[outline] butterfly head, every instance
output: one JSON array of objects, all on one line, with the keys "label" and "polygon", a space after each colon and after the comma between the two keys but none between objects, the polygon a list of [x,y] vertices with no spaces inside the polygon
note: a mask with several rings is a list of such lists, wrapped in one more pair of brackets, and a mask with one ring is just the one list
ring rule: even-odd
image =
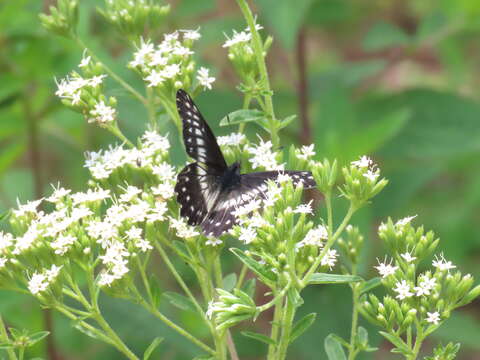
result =
[{"label": "butterfly head", "polygon": [[238,185],[240,182],[240,168],[241,170],[240,162],[235,162],[229,166],[222,177],[221,181],[222,185],[222,189],[226,190],[227,189],[231,188]]}]

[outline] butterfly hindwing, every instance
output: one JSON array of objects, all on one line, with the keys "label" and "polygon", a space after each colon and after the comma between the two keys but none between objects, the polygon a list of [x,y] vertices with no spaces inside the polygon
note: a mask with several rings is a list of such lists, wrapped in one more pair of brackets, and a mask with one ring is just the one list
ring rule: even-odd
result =
[{"label": "butterfly hindwing", "polygon": [[184,143],[186,148],[187,154],[198,162],[205,164],[205,167],[208,172],[220,175],[227,169],[227,165],[213,133],[190,96],[181,89],[177,91],[176,99],[178,112],[182,119],[183,127],[183,135]]},{"label": "butterfly hindwing", "polygon": [[268,180],[275,181],[279,175],[284,174],[289,175],[292,179],[293,184],[297,185],[301,182],[305,188],[311,188],[316,186],[315,182],[311,173],[307,171],[268,171],[266,172],[259,172],[240,175],[240,184],[224,192],[220,193],[214,207],[209,212],[207,216],[201,224],[203,231],[208,235],[217,237],[231,228],[237,223],[237,219],[234,214],[237,209],[256,199],[266,199],[267,184]]}]

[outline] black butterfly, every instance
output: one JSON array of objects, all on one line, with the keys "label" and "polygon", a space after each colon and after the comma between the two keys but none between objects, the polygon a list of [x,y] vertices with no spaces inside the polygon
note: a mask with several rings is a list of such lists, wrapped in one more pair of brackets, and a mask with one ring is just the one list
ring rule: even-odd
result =
[{"label": "black butterfly", "polygon": [[240,162],[235,162],[228,167],[214,135],[189,95],[184,91],[180,89],[176,95],[177,110],[183,122],[183,136],[187,154],[197,161],[188,165],[179,173],[175,189],[177,200],[181,206],[181,216],[186,217],[189,225],[200,225],[206,235],[217,237],[229,229],[236,223],[235,210],[257,197],[264,198],[267,187],[266,180],[275,180],[281,172],[290,175],[295,183],[303,182],[304,188],[310,188],[316,185],[311,173],[306,171],[269,171],[244,174],[240,174]]}]

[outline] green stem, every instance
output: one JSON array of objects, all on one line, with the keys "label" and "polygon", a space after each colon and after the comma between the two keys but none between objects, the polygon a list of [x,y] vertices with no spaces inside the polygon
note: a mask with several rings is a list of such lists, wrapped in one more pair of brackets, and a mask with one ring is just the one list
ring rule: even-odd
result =
[{"label": "green stem", "polygon": [[19,348],[19,353],[18,358],[19,360],[23,360],[24,358],[25,346],[24,348],[23,346]]},{"label": "green stem", "polygon": [[268,348],[268,352],[267,359],[270,360],[276,360],[275,351],[278,338],[279,328],[282,312],[283,314],[283,302],[278,302],[275,307],[271,328],[271,332],[270,337],[273,340],[274,344],[270,344]]},{"label": "green stem", "polygon": [[126,143],[129,147],[133,148],[134,146],[134,144],[123,134],[119,128],[117,123],[116,123],[112,126],[108,126],[107,129],[114,135],[119,138],[122,142]]},{"label": "green stem", "polygon": [[273,104],[272,95],[265,59],[263,44],[259,34],[255,26],[255,21],[252,13],[246,1],[247,0],[236,0],[244,16],[252,35],[253,48],[255,55],[258,68],[263,85],[265,104],[265,110],[268,118],[270,131],[273,147],[278,149],[279,143],[279,139],[277,131],[276,120]]},{"label": "green stem", "polygon": [[248,271],[248,267],[244,264],[243,263],[237,282],[236,287],[237,289],[241,289],[242,286],[247,272]]},{"label": "green stem", "polygon": [[[351,284],[352,288],[352,296],[353,300],[352,309],[352,321],[351,330],[350,343],[348,360],[354,360],[359,351],[356,348],[356,341],[358,322],[358,311],[359,293],[357,283]],[[352,264],[352,275],[357,275],[357,268],[356,264]]]},{"label": "green stem", "polygon": [[121,352],[129,359],[134,360],[140,360],[126,345],[103,317],[97,305],[96,311],[92,313],[92,318],[98,323],[104,332],[106,336],[110,339],[113,346],[114,346]]},{"label": "green stem", "polygon": [[[0,341],[4,343],[9,343],[10,341],[3,319],[0,314]],[[6,350],[9,360],[17,360],[17,358],[13,348],[6,348]]]},{"label": "green stem", "polygon": [[160,320],[175,331],[189,340],[210,354],[215,355],[216,351],[208,346],[185,330],[173,322],[159,311],[156,307],[152,305],[147,303],[141,296],[139,299],[140,304]]},{"label": "green stem", "polygon": [[147,102],[146,109],[147,107],[148,116],[150,124],[152,127],[152,129],[156,127],[156,112],[154,100],[154,93],[152,88],[147,86],[146,90],[147,96]]},{"label": "green stem", "polygon": [[327,253],[341,234],[346,226],[347,226],[352,216],[356,212],[357,208],[351,204],[346,215],[342,222],[337,229],[334,234],[330,237],[314,263],[301,281],[302,287],[306,286],[310,277],[316,270],[320,264],[322,259]]},{"label": "green stem", "polygon": [[333,214],[331,198],[331,191],[329,191],[324,194],[325,196],[325,201],[327,212],[327,224],[328,238],[332,237],[333,231]]},{"label": "green stem", "polygon": [[[252,98],[251,95],[247,93],[248,94],[245,94],[242,108],[246,110],[247,109],[248,109]],[[244,122],[240,123],[238,131],[239,133],[243,133],[245,128],[246,123],[242,123]]]},{"label": "green stem", "polygon": [[412,350],[412,355],[406,357],[407,360],[416,360],[418,356],[420,349],[424,339],[422,328],[417,326],[417,334],[414,347]]},{"label": "green stem", "polygon": [[282,360],[286,359],[288,348],[290,342],[292,326],[295,314],[295,305],[286,297],[286,306],[282,320],[282,330],[278,345],[278,350],[277,355],[275,359],[278,360]]},{"label": "green stem", "polygon": [[172,274],[175,278],[185,293],[189,298],[192,302],[198,311],[207,322],[210,321],[206,320],[204,311],[185,283],[182,278],[173,265],[164,249],[158,241],[155,241],[154,244],[156,248],[160,255]]},{"label": "green stem", "polygon": [[88,52],[96,62],[100,63],[107,73],[123,87],[141,102],[144,106],[148,107],[148,103],[147,99],[131,86],[119,76],[111,69],[104,63],[100,60],[98,56],[88,49],[83,40],[76,36],[74,39],[79,47],[83,49],[87,49]]}]

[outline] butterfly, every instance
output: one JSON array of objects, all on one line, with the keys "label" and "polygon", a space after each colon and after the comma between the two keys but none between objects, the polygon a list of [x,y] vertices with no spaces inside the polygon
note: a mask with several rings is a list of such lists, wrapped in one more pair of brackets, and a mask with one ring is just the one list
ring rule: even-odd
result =
[{"label": "butterfly", "polygon": [[178,175],[175,190],[180,209],[181,216],[186,218],[189,225],[200,225],[205,235],[217,237],[231,228],[237,223],[235,210],[256,198],[265,198],[268,180],[276,180],[280,174],[286,174],[291,177],[294,185],[303,182],[304,188],[311,188],[317,186],[311,173],[307,171],[270,171],[241,174],[239,161],[228,166],[213,133],[197,107],[191,98],[185,91],[181,89],[177,91],[176,98],[177,109],[183,124],[183,139],[187,154],[195,160],[184,168]]}]

